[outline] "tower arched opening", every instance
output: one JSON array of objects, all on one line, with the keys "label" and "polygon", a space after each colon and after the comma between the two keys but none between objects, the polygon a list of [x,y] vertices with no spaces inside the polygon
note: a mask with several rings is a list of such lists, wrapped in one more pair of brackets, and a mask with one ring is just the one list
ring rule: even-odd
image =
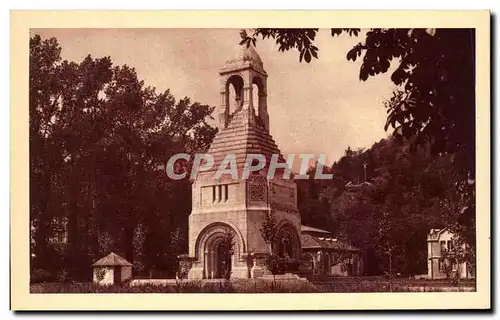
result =
[{"label": "tower arched opening", "polygon": [[231,115],[235,112],[240,109],[243,104],[244,97],[243,93],[244,81],[242,77],[238,75],[233,75],[227,80],[226,85],[226,105],[229,109],[229,115]]}]

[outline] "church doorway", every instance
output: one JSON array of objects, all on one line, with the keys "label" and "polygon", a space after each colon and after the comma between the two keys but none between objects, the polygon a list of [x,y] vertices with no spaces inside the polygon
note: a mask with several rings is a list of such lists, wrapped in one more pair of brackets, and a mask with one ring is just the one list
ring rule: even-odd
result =
[{"label": "church doorway", "polygon": [[231,270],[231,260],[232,255],[228,247],[222,243],[221,243],[217,246],[216,251],[216,271],[215,269],[216,278],[229,278]]},{"label": "church doorway", "polygon": [[204,259],[204,278],[209,279],[229,279],[231,276],[234,255],[238,250],[235,238],[234,237],[234,232],[229,232],[227,229],[222,232],[216,232],[209,236],[205,244]]}]

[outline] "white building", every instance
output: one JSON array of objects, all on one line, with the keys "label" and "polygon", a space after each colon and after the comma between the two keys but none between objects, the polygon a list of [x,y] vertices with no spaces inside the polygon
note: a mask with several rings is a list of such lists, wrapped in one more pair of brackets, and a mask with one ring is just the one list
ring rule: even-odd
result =
[{"label": "white building", "polygon": [[[450,250],[453,243],[452,240],[454,235],[448,229],[444,228],[445,229],[432,229],[428,235],[427,239],[428,247],[428,278],[433,279],[441,279],[447,277],[445,269],[447,262],[441,259],[442,253],[445,250]],[[451,271],[456,272],[458,268],[460,278],[473,278],[470,267],[466,262],[457,264],[454,262],[451,266]]]}]

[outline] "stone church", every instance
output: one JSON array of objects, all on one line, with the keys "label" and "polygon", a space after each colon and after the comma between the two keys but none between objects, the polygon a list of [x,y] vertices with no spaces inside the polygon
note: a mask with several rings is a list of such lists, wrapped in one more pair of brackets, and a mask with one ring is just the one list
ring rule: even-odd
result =
[{"label": "stone church", "polygon": [[[349,246],[333,246],[328,244],[320,245],[326,241],[315,241],[310,239],[319,236],[309,233],[302,233],[301,218],[298,210],[297,197],[297,188],[292,175],[289,180],[278,174],[271,180],[267,179],[268,166],[274,153],[279,157],[278,163],[286,163],[270,132],[270,121],[267,106],[267,75],[261,58],[253,47],[239,46],[236,55],[224,64],[220,72],[220,106],[217,111],[218,131],[207,153],[214,157],[215,163],[211,170],[199,171],[192,185],[192,211],[189,218],[189,251],[187,259],[190,266],[188,278],[192,279],[223,278],[225,273],[229,272],[231,278],[242,278],[259,277],[269,273],[264,266],[264,256],[270,252],[270,246],[264,241],[260,230],[267,215],[275,216],[277,231],[277,242],[274,246],[281,255],[285,254],[300,261],[303,257],[303,249],[301,239],[307,238],[308,251],[315,251],[309,255],[309,271],[313,273],[319,272],[329,274],[334,263],[333,258],[325,262],[324,257],[330,257],[327,251],[342,250],[358,256],[358,250]],[[260,154],[266,158],[266,165],[261,171],[251,173],[248,179],[234,179],[229,173],[216,178],[215,172],[227,154],[235,154],[239,178],[242,174],[247,154]],[[233,236],[232,252],[228,256],[227,247],[223,245],[228,230]]]}]

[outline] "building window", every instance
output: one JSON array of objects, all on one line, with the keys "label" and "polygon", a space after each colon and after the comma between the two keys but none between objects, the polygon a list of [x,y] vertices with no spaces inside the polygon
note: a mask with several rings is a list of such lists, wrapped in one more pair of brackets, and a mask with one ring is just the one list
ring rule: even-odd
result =
[{"label": "building window", "polygon": [[440,245],[441,251],[444,251],[446,248],[446,241],[440,241]]},{"label": "building window", "polygon": [[212,203],[228,202],[229,195],[228,197],[229,192],[229,187],[227,184],[223,185],[222,184],[220,185],[212,186]]},{"label": "building window", "polygon": [[439,271],[442,271],[440,272],[444,271],[445,263],[443,259],[439,259],[438,261],[438,265]]},{"label": "building window", "polygon": [[293,257],[293,248],[291,238],[291,236],[287,234],[284,234],[280,241],[279,252],[279,256],[284,256]]}]

